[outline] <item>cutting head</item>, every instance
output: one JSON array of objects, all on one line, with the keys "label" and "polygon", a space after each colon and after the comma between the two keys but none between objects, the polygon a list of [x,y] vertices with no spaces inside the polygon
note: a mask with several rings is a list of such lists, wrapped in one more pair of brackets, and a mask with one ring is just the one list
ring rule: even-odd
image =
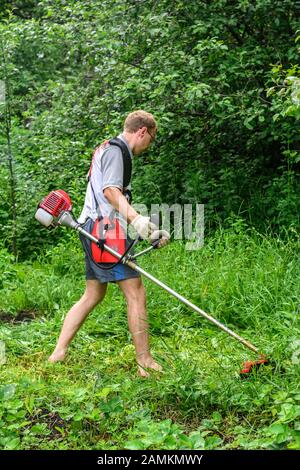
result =
[{"label": "cutting head", "polygon": [[259,360],[255,361],[246,361],[243,365],[243,367],[241,371],[240,372],[241,377],[246,377],[250,375],[254,370],[258,368],[262,365],[270,363],[269,362],[269,361],[265,356],[261,356],[261,357]]}]

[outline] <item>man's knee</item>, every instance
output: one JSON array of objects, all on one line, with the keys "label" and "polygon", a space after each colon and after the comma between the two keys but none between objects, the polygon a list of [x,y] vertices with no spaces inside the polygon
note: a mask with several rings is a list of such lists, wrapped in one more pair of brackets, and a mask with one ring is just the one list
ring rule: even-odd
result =
[{"label": "man's knee", "polygon": [[131,289],[125,294],[127,302],[130,304],[134,303],[137,304],[145,304],[146,300],[146,292],[145,288],[142,283],[141,285],[133,289]]},{"label": "man's knee", "polygon": [[95,306],[102,301],[105,296],[106,290],[106,285],[102,285],[100,284],[96,281],[88,281],[88,283],[85,291],[82,297],[83,300],[88,304],[92,306]]}]

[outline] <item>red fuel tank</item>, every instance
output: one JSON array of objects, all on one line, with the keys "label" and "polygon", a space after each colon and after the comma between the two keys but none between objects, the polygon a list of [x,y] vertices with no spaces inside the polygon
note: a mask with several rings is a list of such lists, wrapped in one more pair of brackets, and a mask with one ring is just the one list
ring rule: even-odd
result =
[{"label": "red fuel tank", "polygon": [[[109,217],[105,217],[101,220],[97,219],[94,224],[92,232],[92,235],[99,239],[104,239],[104,243],[112,249],[119,253],[121,255],[123,255],[126,249],[126,235],[124,230],[120,224],[119,219],[115,219],[111,220]],[[92,242],[92,256],[93,260],[97,263],[114,263],[119,260],[114,256],[109,253],[105,250],[102,251],[96,243]],[[106,226],[109,227],[105,230]]]}]

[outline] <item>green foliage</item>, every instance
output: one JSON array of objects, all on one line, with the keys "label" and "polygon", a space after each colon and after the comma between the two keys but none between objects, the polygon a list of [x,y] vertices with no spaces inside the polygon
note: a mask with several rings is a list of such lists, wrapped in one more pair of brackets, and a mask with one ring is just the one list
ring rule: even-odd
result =
[{"label": "green foliage", "polygon": [[211,436],[207,437],[207,433],[201,434],[201,432],[193,431],[187,436],[181,428],[180,426],[172,423],[171,419],[164,420],[159,422],[154,422],[148,419],[139,422],[134,430],[130,433],[134,438],[126,442],[124,448],[132,450],[157,449],[194,449],[192,450],[201,449],[210,450],[216,448],[223,442],[218,436]]},{"label": "green foliage", "polygon": [[[175,203],[200,202],[205,204],[207,226],[211,228],[226,220],[232,213],[243,217],[260,230],[270,228],[282,234],[289,225],[299,228],[299,90],[299,69],[297,64],[299,51],[299,27],[296,3],[292,0],[250,2],[221,0],[212,2],[152,1],[148,2],[122,1],[47,1],[43,2],[6,2],[0,21],[1,45],[6,57],[6,64],[0,63],[0,80],[6,79],[11,88],[12,142],[16,188],[18,252],[21,257],[36,254],[42,246],[56,244],[62,235],[54,236],[41,228],[33,217],[37,202],[51,189],[62,187],[70,193],[78,213],[83,201],[86,183],[85,176],[89,166],[92,149],[102,140],[119,132],[126,114],[133,109],[144,108],[154,113],[159,123],[158,141],[149,154],[135,159],[133,186],[136,201],[148,204],[155,202]],[[3,125],[0,132],[1,158],[0,175],[2,204],[0,212],[1,242],[10,247],[12,237],[10,191],[7,169],[5,130]],[[4,116],[3,104],[0,104],[0,116]]]},{"label": "green foliage", "polygon": [[[0,371],[0,447],[6,449],[293,449],[299,449],[299,359],[299,238],[292,231],[285,241],[262,235],[246,226],[242,219],[231,220],[232,229],[220,229],[214,238],[208,238],[202,250],[186,252],[182,242],[176,242],[141,259],[141,266],[257,346],[272,359],[273,365],[260,368],[247,380],[241,380],[238,373],[243,362],[253,357],[242,346],[156,286],[145,279],[151,332],[151,348],[155,357],[163,366],[164,374],[153,373],[149,380],[138,378],[133,345],[128,333],[125,302],[116,286],[111,285],[103,302],[91,314],[72,343],[66,362],[54,365],[46,362],[54,347],[64,315],[84,291],[83,260],[79,242],[59,245],[34,262],[14,264],[11,256],[2,250],[0,261],[6,272],[0,292],[0,340],[6,345],[6,360]],[[19,313],[34,311],[35,320],[16,322]]]},{"label": "green foliage", "polygon": [[[292,0],[185,2],[180,1],[87,0],[3,1],[0,16],[0,157],[0,341],[5,342],[7,358],[1,369],[0,406],[0,447],[4,449],[161,449],[300,449],[299,408],[299,162],[299,26],[297,3]],[[120,132],[127,112],[142,108],[154,113],[160,126],[156,142],[149,153],[134,159],[133,191],[135,203],[204,203],[207,232],[213,233],[202,250],[187,252],[179,241],[142,260],[145,268],[271,355],[274,365],[261,368],[247,381],[239,380],[238,371],[246,356],[244,349],[146,280],[154,355],[164,365],[164,374],[146,380],[137,379],[133,347],[128,334],[124,301],[113,285],[102,304],[96,309],[73,342],[66,363],[53,365],[46,363],[60,329],[63,316],[84,290],[83,256],[78,239],[70,230],[46,230],[33,219],[37,204],[51,189],[64,188],[71,196],[77,216],[82,205],[93,147],[104,139]],[[11,250],[15,229],[19,262],[14,265]],[[34,313],[35,321],[18,323],[19,314]],[[13,192],[18,223],[14,224]]]}]

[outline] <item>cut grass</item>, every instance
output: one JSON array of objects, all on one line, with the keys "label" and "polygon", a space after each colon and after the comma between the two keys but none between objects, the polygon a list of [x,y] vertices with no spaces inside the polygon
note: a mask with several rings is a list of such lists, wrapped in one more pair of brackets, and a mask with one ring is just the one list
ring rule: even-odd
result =
[{"label": "cut grass", "polygon": [[[12,317],[13,323],[1,322],[0,338],[6,345],[6,361],[1,370],[0,412],[1,416],[0,447],[7,449],[65,449],[180,448],[263,449],[300,448],[300,394],[299,308],[300,288],[299,239],[282,241],[261,236],[255,232],[220,231],[215,238],[210,238],[202,249],[194,252],[185,251],[183,243],[176,242],[141,259],[140,263],[144,268],[259,347],[264,352],[272,357],[274,367],[262,367],[246,381],[241,381],[238,374],[243,361],[255,357],[252,353],[152,283],[145,279],[151,328],[151,343],[154,356],[164,367],[164,374],[153,373],[148,381],[138,377],[133,348],[127,327],[125,303],[116,286],[111,285],[104,301],[92,313],[72,343],[65,364],[51,364],[46,361],[54,347],[65,313],[80,296],[84,290],[83,259],[78,242],[69,247],[62,245],[48,252],[45,260],[9,266],[2,278],[3,289],[0,298],[0,311]],[[35,311],[35,319],[29,322],[15,323],[21,311]]]}]

